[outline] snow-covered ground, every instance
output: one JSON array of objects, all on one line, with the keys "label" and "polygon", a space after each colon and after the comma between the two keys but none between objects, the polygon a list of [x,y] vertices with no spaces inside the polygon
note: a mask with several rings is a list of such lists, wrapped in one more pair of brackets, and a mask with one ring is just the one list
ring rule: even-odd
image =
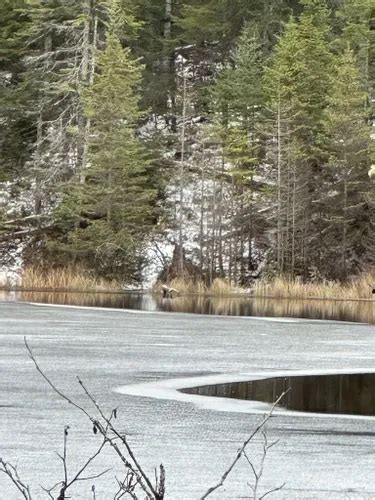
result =
[{"label": "snow-covered ground", "polygon": [[[206,404],[196,396],[173,393],[174,388],[184,385],[183,378],[210,377],[214,380],[242,379],[251,373],[259,376],[293,370],[343,371],[375,370],[375,326],[321,321],[203,316],[198,315],[42,306],[4,302],[0,305],[0,457],[17,463],[19,474],[32,485],[36,499],[47,498],[38,485],[50,486],[62,478],[61,464],[54,451],[61,451],[64,425],[69,425],[68,463],[72,472],[98,443],[98,438],[82,416],[53,393],[35,370],[25,351],[22,336],[26,335],[41,365],[58,386],[81,402],[85,400],[75,379],[76,374],[82,378],[105,408],[119,407],[119,427],[126,430],[140,460],[150,472],[162,462],[167,472],[167,498],[175,500],[197,500],[206,489],[218,480],[243,441],[259,420],[260,415],[249,408],[245,411],[224,400]],[[296,499],[369,499],[375,497],[375,418],[314,417],[280,412],[272,419],[268,427],[269,439],[280,439],[280,443],[268,453],[262,486],[265,491],[287,482],[286,487],[268,498]],[[247,483],[253,479],[244,461],[229,477],[225,487],[211,497],[218,499],[252,498]],[[94,471],[114,467],[105,479],[96,480],[96,499],[109,500],[115,476],[122,469],[110,452],[102,456]],[[20,498],[4,475],[0,475],[0,500],[11,500]],[[92,499],[91,481],[71,493],[73,499]],[[256,439],[248,453],[256,460],[261,455],[261,439]]]}]

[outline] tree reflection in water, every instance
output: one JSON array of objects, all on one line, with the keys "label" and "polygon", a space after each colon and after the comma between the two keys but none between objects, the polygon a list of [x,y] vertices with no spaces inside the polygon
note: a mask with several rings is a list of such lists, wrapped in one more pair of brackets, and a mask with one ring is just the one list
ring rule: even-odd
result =
[{"label": "tree reflection in water", "polygon": [[6,300],[10,297],[21,301],[84,306],[89,306],[144,310],[237,316],[276,317],[287,317],[349,321],[369,323],[375,323],[375,312],[374,301],[354,301],[270,299],[247,297],[220,297],[198,296],[184,296],[171,299],[166,299],[146,293],[101,293],[45,292],[20,292],[9,295],[1,291],[0,300]]},{"label": "tree reflection in water", "polygon": [[369,415],[375,415],[375,374],[365,374],[347,374],[281,377],[250,381],[211,385],[184,389],[180,392],[199,395],[261,401],[270,403],[274,402],[281,393],[289,388],[292,388],[280,403],[281,406],[291,410],[298,411],[340,414]]}]

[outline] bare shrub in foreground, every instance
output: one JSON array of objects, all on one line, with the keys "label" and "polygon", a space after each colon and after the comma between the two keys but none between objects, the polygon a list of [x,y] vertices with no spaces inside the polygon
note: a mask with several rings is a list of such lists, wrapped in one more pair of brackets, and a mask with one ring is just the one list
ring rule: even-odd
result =
[{"label": "bare shrub in foreground", "polygon": [[[89,467],[101,453],[105,447],[111,447],[124,467],[124,474],[122,479],[116,478],[118,490],[113,493],[113,500],[119,500],[126,497],[136,500],[165,500],[165,470],[161,464],[153,479],[142,467],[127,439],[126,434],[118,430],[115,424],[117,417],[117,407],[107,415],[79,377],[76,377],[82,390],[93,408],[93,413],[87,410],[60,391],[57,387],[42,370],[25,338],[24,341],[30,357],[39,373],[53,390],[64,400],[85,415],[90,422],[94,433],[101,436],[101,442],[97,449],[75,472],[71,473],[68,467],[68,446],[69,426],[65,426],[63,440],[63,453],[58,455],[62,463],[62,478],[50,487],[41,487],[51,500],[67,500],[69,491],[76,483],[84,481],[92,481],[108,473],[112,469],[107,469],[95,475],[89,475],[87,471]],[[254,430],[244,442],[217,483],[209,488],[199,499],[204,500],[223,486],[229,475],[234,469],[241,458],[245,458],[251,469],[254,477],[254,484],[249,483],[254,500],[261,500],[270,494],[283,488],[285,484],[268,491],[259,497],[259,488],[268,451],[278,442],[268,443],[265,427],[272,416],[274,409],[284,397],[288,390],[277,399],[270,410]],[[29,486],[22,481],[15,466],[0,458],[0,472],[7,476],[25,500],[33,500]],[[245,450],[254,437],[262,431],[263,441],[263,452],[258,468],[253,463]],[[96,500],[95,484],[91,486],[92,500]]]}]

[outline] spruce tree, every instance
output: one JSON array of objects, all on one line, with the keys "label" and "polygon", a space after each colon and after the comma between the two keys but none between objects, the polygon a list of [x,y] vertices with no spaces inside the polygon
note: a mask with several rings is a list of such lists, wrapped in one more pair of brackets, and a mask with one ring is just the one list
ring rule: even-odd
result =
[{"label": "spruce tree", "polygon": [[22,38],[24,31],[28,29],[30,22],[27,10],[24,9],[24,2],[18,0],[14,1],[4,0],[0,6],[0,152],[0,181],[11,180],[24,174],[25,164],[29,157],[32,140],[33,124],[27,109],[27,95],[20,91],[21,86],[22,74],[25,70],[25,48]]},{"label": "spruce tree", "polygon": [[232,239],[239,240],[231,242],[233,246],[239,249],[235,258],[240,264],[240,274],[239,278],[242,283],[246,283],[246,276],[256,269],[258,264],[255,249],[260,246],[265,228],[265,223],[259,212],[261,185],[258,178],[262,172],[262,164],[264,152],[261,130],[262,115],[264,102],[263,92],[261,87],[263,66],[263,50],[258,31],[248,24],[242,31],[232,58],[232,67],[228,67],[219,77],[213,92],[216,113],[220,134],[222,138],[225,158],[232,164],[229,173],[236,192],[237,216],[231,223]]},{"label": "spruce tree", "polygon": [[57,212],[63,226],[70,225],[71,229],[67,236],[62,236],[65,243],[62,248],[73,256],[75,263],[81,263],[107,277],[119,279],[138,279],[141,261],[143,256],[145,239],[154,221],[153,203],[156,192],[149,183],[147,172],[148,163],[145,152],[136,134],[135,128],[140,117],[138,88],[141,76],[141,66],[132,58],[129,48],[123,48],[115,32],[111,30],[108,34],[105,48],[97,57],[98,72],[93,85],[85,94],[85,114],[91,121],[91,125],[88,158],[84,184],[79,184],[77,177],[67,185],[65,197]]},{"label": "spruce tree", "polygon": [[[275,49],[275,53],[267,73],[266,86],[273,117],[276,143],[279,145],[277,159],[274,158],[273,163],[278,174],[278,181],[284,184],[282,200],[278,189],[278,218],[283,214],[283,228],[278,227],[279,239],[282,230],[285,236],[283,246],[283,268],[286,273],[292,275],[300,274],[306,278],[320,265],[320,232],[321,202],[320,191],[325,155],[322,120],[327,103],[330,84],[329,76],[332,69],[332,56],[329,49],[329,13],[323,0],[303,0],[304,10],[298,21],[291,19]],[[281,147],[282,136],[284,140]]]},{"label": "spruce tree", "polygon": [[345,50],[348,43],[353,51],[358,61],[361,72],[365,81],[370,78],[374,71],[375,60],[374,50],[375,36],[373,32],[373,26],[375,19],[375,8],[372,0],[345,0],[336,13],[337,32],[338,36],[336,40],[335,45]]},{"label": "spruce tree", "polygon": [[371,163],[371,128],[364,103],[367,99],[361,81],[361,75],[352,51],[348,49],[342,55],[337,57],[334,72],[331,79],[332,90],[325,116],[325,125],[329,142],[330,160],[329,158],[330,185],[326,192],[327,213],[325,218],[327,222],[324,232],[324,246],[327,250],[326,260],[327,266],[326,275],[344,280],[354,273],[359,271],[365,264],[367,250],[373,235],[371,216],[372,209],[369,190],[372,188],[367,176]]},{"label": "spruce tree", "polygon": [[94,71],[93,51],[97,38],[98,3],[87,0],[80,0],[76,2],[65,2],[50,0],[43,1],[31,0],[28,8],[31,21],[30,28],[25,35],[25,42],[29,48],[27,56],[27,70],[23,78],[23,83],[30,96],[29,106],[32,110],[35,127],[35,137],[32,164],[29,169],[34,199],[34,211],[36,215],[49,213],[55,204],[60,182],[70,177],[80,166],[84,160],[85,126],[81,95],[82,88],[88,84]]},{"label": "spruce tree", "polygon": [[23,219],[28,221],[30,228],[29,235],[25,229],[27,245],[34,250],[28,252],[27,260],[37,260],[43,258],[44,240],[54,227],[53,211],[59,202],[62,185],[74,174],[84,171],[87,158],[87,145],[89,133],[89,121],[84,117],[82,96],[85,88],[91,85],[95,71],[95,47],[99,43],[108,17],[106,5],[99,0],[80,0],[76,2],[65,2],[53,0],[31,0],[17,7],[18,15],[27,17],[28,23],[23,32],[19,32],[17,40],[24,46],[23,55],[23,66],[17,91],[19,112],[27,115],[31,124],[29,128],[30,148],[28,152],[27,167],[22,174],[21,180],[29,201],[27,207],[23,208]]},{"label": "spruce tree", "polygon": [[370,118],[374,119],[375,113],[375,6],[373,0],[346,0],[336,14],[338,27],[337,28],[337,37],[335,41],[336,46],[342,53],[349,46],[353,51],[360,73],[361,80],[366,92],[366,102],[364,103],[368,109],[368,113]]}]

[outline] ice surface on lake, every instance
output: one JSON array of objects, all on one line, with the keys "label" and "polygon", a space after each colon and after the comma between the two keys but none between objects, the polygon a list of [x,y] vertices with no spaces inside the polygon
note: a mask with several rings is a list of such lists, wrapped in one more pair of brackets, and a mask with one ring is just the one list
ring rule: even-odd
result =
[{"label": "ice surface on lake", "polygon": [[[338,371],[374,370],[375,353],[374,326],[333,322],[295,321],[266,321],[250,318],[207,316],[61,307],[41,307],[27,304],[1,303],[0,308],[0,432],[1,456],[18,464],[18,471],[26,481],[32,483],[36,499],[44,498],[38,485],[50,486],[62,478],[61,465],[54,451],[61,451],[64,425],[70,425],[68,450],[70,470],[74,471],[99,443],[86,419],[54,394],[36,371],[26,353],[22,337],[26,335],[42,367],[62,390],[81,403],[85,399],[75,377],[79,375],[106,409],[119,407],[119,426],[127,432],[140,460],[152,475],[155,466],[164,463],[167,473],[167,499],[194,500],[219,479],[241,444],[259,420],[260,415],[254,411],[243,412],[223,407],[217,409],[199,406],[193,401],[161,397],[157,392],[140,395],[135,392],[150,383],[159,386],[198,377],[240,377],[253,373],[264,376],[293,370]],[[375,419],[312,418],[279,413],[268,425],[269,440],[280,439],[280,444],[269,452],[262,485],[265,491],[286,482],[286,488],[271,498],[292,499],[363,499],[375,494],[373,485],[375,437]],[[215,499],[236,499],[251,496],[246,482],[251,480],[251,473],[244,461],[230,476],[226,487],[220,490]],[[107,478],[97,479],[97,498],[106,500],[122,467],[108,450],[93,468],[93,473],[113,466]],[[4,475],[0,475],[0,500],[19,499]],[[83,484],[71,493],[74,499],[91,499],[91,483]],[[248,450],[255,461],[261,457],[261,442],[258,438]],[[122,394],[115,391],[119,387],[127,387]]]}]

